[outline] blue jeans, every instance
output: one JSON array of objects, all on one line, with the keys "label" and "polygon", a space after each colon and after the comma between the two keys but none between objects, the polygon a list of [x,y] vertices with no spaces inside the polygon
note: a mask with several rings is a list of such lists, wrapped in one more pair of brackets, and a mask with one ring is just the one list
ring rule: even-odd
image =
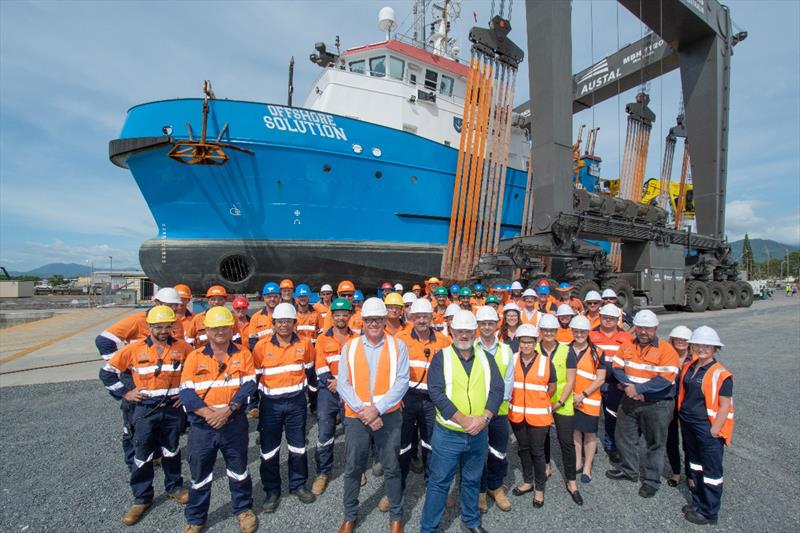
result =
[{"label": "blue jeans", "polygon": [[429,468],[430,472],[427,483],[427,491],[421,518],[421,533],[435,533],[439,531],[439,525],[444,513],[448,493],[457,469],[461,468],[461,483],[460,500],[463,524],[469,527],[478,527],[481,523],[481,516],[477,505],[482,475],[484,470],[488,445],[488,431],[485,429],[476,436],[471,436],[466,433],[446,429],[435,422],[431,441],[432,450]]}]

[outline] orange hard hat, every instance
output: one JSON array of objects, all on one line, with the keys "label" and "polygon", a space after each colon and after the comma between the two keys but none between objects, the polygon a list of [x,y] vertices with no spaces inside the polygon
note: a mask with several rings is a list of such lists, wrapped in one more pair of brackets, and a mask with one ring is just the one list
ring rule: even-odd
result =
[{"label": "orange hard hat", "polygon": [[281,281],[279,285],[280,289],[294,289],[294,283],[289,279],[285,279]]},{"label": "orange hard hat", "polygon": [[426,284],[436,284],[441,283],[439,279],[435,277],[430,277],[426,282]]},{"label": "orange hard hat", "polygon": [[208,288],[206,295],[207,298],[217,296],[227,297],[227,291],[223,286],[219,285],[215,285]]},{"label": "orange hard hat", "polygon": [[185,284],[179,284],[174,287],[174,288],[178,293],[181,298],[191,298],[192,295],[191,290],[189,286]]},{"label": "orange hard hat", "polygon": [[249,307],[249,302],[247,298],[243,296],[239,296],[234,299],[232,303],[232,307],[235,309],[245,309]]},{"label": "orange hard hat", "polygon": [[350,281],[346,280],[342,280],[338,285],[337,289],[337,293],[355,292],[355,288],[354,284]]}]

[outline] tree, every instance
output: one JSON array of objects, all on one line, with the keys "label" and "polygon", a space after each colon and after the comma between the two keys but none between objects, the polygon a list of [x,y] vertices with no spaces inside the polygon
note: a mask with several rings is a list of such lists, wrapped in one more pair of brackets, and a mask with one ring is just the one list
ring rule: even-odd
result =
[{"label": "tree", "polygon": [[754,268],[753,254],[748,234],[746,232],[744,239],[742,255],[742,263],[744,264],[747,274],[749,280],[753,280]]},{"label": "tree", "polygon": [[48,280],[51,286],[54,287],[64,284],[66,281],[63,275],[54,275],[50,277],[49,276]]}]

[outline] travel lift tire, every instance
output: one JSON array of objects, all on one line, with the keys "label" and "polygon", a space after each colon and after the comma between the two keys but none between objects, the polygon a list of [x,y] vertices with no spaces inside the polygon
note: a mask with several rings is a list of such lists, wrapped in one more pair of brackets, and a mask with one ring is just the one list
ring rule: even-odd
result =
[{"label": "travel lift tire", "polygon": [[621,278],[611,278],[603,289],[610,288],[617,294],[618,306],[626,313],[632,314],[634,310],[634,296],[633,289],[627,281]]},{"label": "travel lift tire", "polygon": [[709,281],[706,285],[709,293],[708,306],[708,310],[713,311],[722,310],[725,306],[725,290],[721,282],[715,281]]},{"label": "travel lift tire", "polygon": [[574,288],[572,292],[572,296],[579,298],[583,302],[585,297],[588,292],[593,290],[599,292],[599,287],[597,283],[590,279],[577,279],[573,284]]},{"label": "travel lift tire", "polygon": [[729,281],[722,282],[724,290],[724,305],[726,309],[736,309],[739,305],[739,299],[738,290],[735,282]]},{"label": "travel lift tire", "polygon": [[744,307],[746,308],[751,306],[753,302],[754,298],[752,286],[746,281],[741,280],[734,282],[737,289],[738,296],[739,300],[739,307]]},{"label": "travel lift tire", "polygon": [[709,296],[709,290],[704,282],[696,280],[692,280],[687,283],[685,292],[686,302],[684,309],[691,312],[703,312],[708,308]]}]

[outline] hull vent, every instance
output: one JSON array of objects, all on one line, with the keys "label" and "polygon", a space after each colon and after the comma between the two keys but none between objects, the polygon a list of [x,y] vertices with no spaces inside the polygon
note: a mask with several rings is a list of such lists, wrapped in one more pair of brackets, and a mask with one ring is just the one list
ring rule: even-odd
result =
[{"label": "hull vent", "polygon": [[247,258],[241,255],[232,255],[222,260],[219,267],[220,273],[221,276],[228,281],[236,283],[241,282],[250,276],[251,272],[251,268]]}]

